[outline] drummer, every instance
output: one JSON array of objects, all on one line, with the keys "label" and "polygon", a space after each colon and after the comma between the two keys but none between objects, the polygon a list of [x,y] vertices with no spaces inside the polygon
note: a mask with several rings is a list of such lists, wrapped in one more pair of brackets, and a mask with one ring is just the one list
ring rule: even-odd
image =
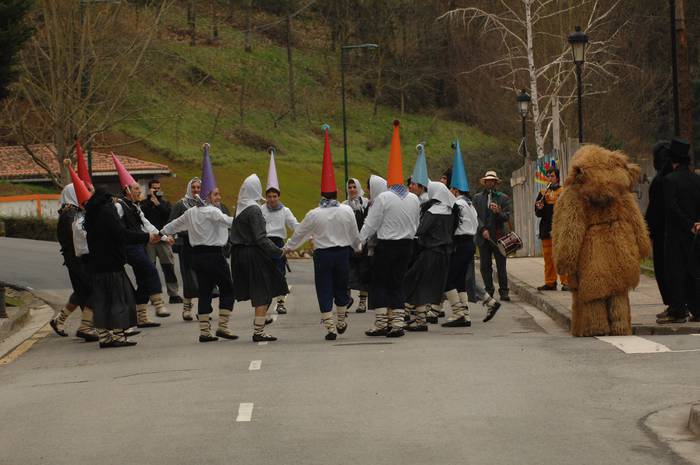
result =
[{"label": "drummer", "polygon": [[497,241],[507,235],[510,231],[511,200],[506,194],[498,190],[500,179],[495,171],[487,171],[481,179],[483,190],[475,195],[473,203],[477,213],[480,227],[477,231],[476,240],[480,256],[480,269],[485,289],[490,295],[495,297],[493,278],[493,259],[495,258],[498,277],[499,295],[501,301],[510,301],[506,265],[507,257],[500,253],[497,246]]}]

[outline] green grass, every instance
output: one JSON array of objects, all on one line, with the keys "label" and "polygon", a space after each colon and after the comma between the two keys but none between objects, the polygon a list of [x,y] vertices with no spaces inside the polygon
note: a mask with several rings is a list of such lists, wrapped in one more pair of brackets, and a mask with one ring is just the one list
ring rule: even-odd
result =
[{"label": "green grass", "polygon": [[[256,37],[252,54],[243,52],[243,33],[228,26],[220,26],[220,45],[198,45],[194,47],[165,33],[154,45],[145,70],[135,78],[129,89],[128,106],[138,110],[139,118],[123,122],[116,129],[133,138],[142,138],[148,149],[133,155],[168,163],[178,176],[163,183],[173,198],[180,197],[190,176],[199,174],[202,142],[210,142],[216,176],[227,203],[232,204],[241,181],[252,172],[257,172],[265,184],[268,164],[267,145],[278,147],[278,170],[284,201],[300,215],[314,205],[318,198],[323,142],[320,127],[324,122],[330,124],[332,150],[339,186],[343,181],[343,160],[339,81],[337,58],[327,51],[299,48],[294,50],[295,76],[297,99],[297,118],[294,122],[289,115],[282,117],[288,110],[286,48],[262,37]],[[471,182],[475,183],[486,163],[497,168],[513,163],[513,143],[501,141],[464,124],[443,119],[431,114],[408,114],[401,116],[397,110],[380,106],[375,117],[372,102],[358,96],[358,82],[350,75],[348,81],[348,144],[350,176],[365,180],[370,173],[385,174],[393,120],[400,118],[405,177],[409,176],[416,158],[415,145],[420,141],[426,140],[430,173],[434,179],[451,163],[450,141],[459,137]],[[183,11],[176,9],[170,12],[165,21],[168,26],[185,29]],[[240,118],[240,88],[247,88],[243,123]],[[196,84],[189,78],[210,75],[210,81]],[[208,31],[208,23],[200,18],[198,24],[199,31]]]}]

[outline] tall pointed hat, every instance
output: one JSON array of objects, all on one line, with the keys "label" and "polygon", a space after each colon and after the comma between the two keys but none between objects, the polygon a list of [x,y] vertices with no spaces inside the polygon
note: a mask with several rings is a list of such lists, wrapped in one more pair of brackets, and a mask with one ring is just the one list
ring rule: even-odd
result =
[{"label": "tall pointed hat", "polygon": [[419,184],[427,188],[429,180],[428,174],[427,163],[425,152],[425,148],[424,143],[419,143],[416,147],[418,155],[411,177],[411,181],[417,184]]},{"label": "tall pointed hat", "polygon": [[270,154],[270,160],[268,174],[266,189],[266,192],[271,189],[281,192],[280,190],[274,157],[276,150],[274,147],[270,147],[268,150]]},{"label": "tall pointed hat", "polygon": [[79,205],[84,205],[90,198],[92,194],[88,189],[85,184],[76,173],[70,164],[71,163],[65,163],[69,170],[70,175],[75,192],[77,201]]},{"label": "tall pointed hat", "polygon": [[468,180],[465,169],[458,138],[452,145],[455,151],[452,172],[451,183],[450,187],[460,191],[469,192],[469,187]]},{"label": "tall pointed hat", "polygon": [[324,141],[323,164],[322,168],[321,191],[322,194],[327,193],[332,193],[337,192],[337,189],[333,165],[330,148],[329,135],[330,126],[325,123],[322,127],[324,134]]},{"label": "tall pointed hat", "polygon": [[403,185],[404,180],[403,175],[401,149],[400,145],[399,124],[400,124],[399,120],[394,120],[393,125],[393,133],[388,164],[387,181],[388,186],[397,185]]},{"label": "tall pointed hat", "polygon": [[87,162],[82,149],[79,139],[76,137],[75,144],[76,142],[76,149],[77,173],[81,180],[88,186],[92,186],[92,182],[90,176]]},{"label": "tall pointed hat", "polygon": [[201,186],[200,197],[206,200],[209,195],[216,187],[216,182],[209,153],[210,145],[209,143],[205,143],[203,147],[203,156],[202,167]]},{"label": "tall pointed hat", "polygon": [[122,188],[130,186],[136,183],[136,182],[129,172],[126,169],[116,155],[112,152],[111,154],[119,179],[120,184]]}]

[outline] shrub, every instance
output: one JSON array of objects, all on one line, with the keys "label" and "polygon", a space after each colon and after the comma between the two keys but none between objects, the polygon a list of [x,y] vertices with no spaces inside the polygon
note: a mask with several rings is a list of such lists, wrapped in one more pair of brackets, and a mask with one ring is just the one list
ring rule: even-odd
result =
[{"label": "shrub", "polygon": [[44,219],[33,217],[9,217],[0,219],[5,224],[5,233],[6,237],[10,237],[50,241],[57,241],[56,232],[57,224],[57,220]]}]

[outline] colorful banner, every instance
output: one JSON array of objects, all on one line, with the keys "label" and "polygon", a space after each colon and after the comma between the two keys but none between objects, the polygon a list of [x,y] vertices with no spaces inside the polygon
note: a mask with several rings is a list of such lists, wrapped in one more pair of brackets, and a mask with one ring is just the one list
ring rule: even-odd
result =
[{"label": "colorful banner", "polygon": [[536,162],[535,173],[535,180],[538,184],[545,185],[549,184],[546,174],[547,170],[558,167],[558,162],[553,154],[549,154],[542,157],[538,158]]}]

